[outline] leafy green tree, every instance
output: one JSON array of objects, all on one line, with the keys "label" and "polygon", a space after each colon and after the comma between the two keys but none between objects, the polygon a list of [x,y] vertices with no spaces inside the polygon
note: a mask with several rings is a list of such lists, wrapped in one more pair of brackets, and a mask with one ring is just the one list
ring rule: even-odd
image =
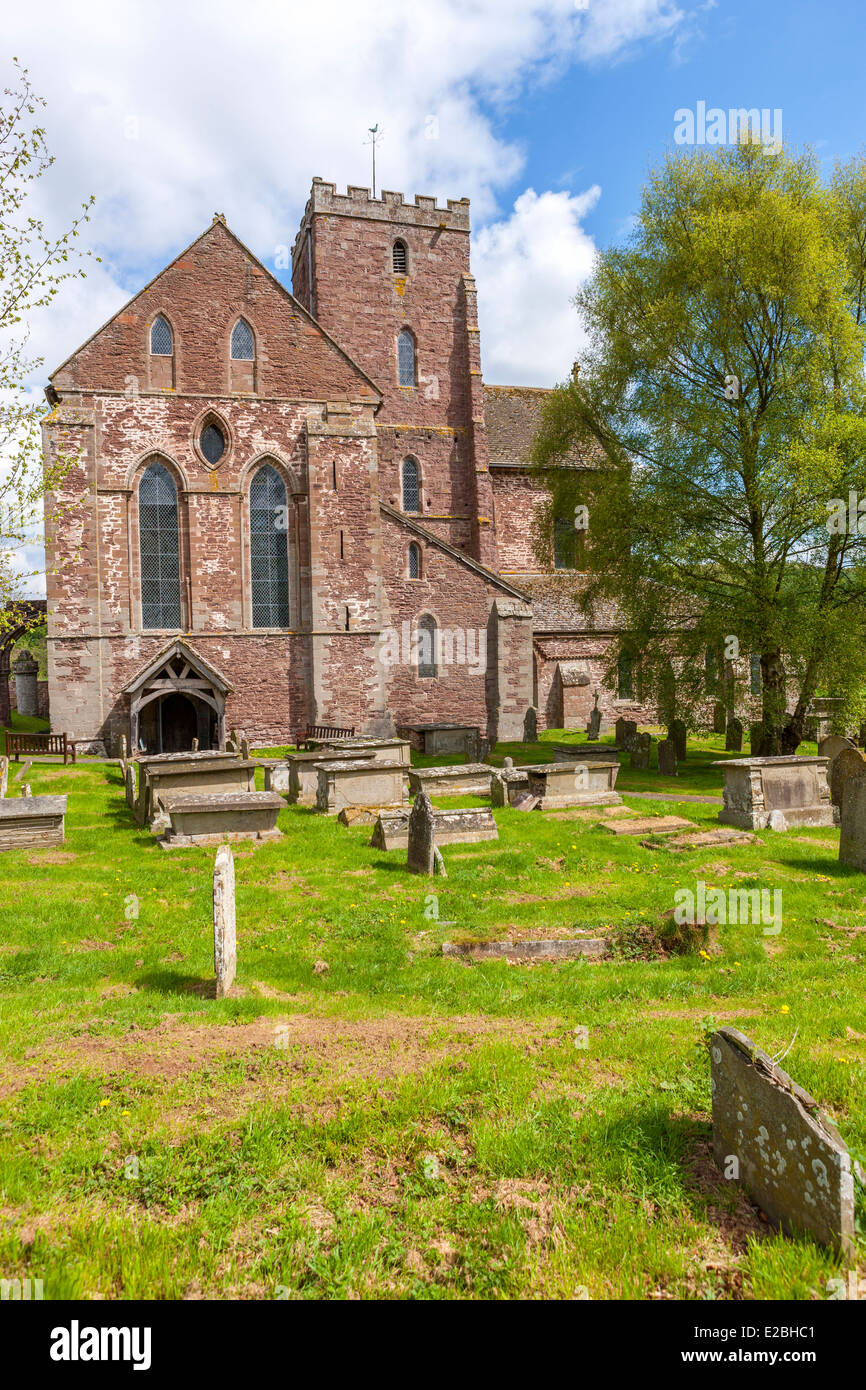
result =
[{"label": "leafy green tree", "polygon": [[37,115],[46,102],[34,93],[27,70],[14,59],[14,85],[4,89],[0,115],[0,627],[18,625],[13,603],[19,596],[23,577],[15,555],[27,541],[46,501],[50,520],[58,520],[51,493],[75,459],[62,451],[44,469],[41,447],[41,424],[47,409],[40,396],[28,387],[44,361],[27,353],[31,317],[51,304],[65,279],[85,273],[75,262],[83,254],[74,246],[94,198],[90,197],[65,233],[54,237],[46,229],[33,204],[34,186],[54,162]]},{"label": "leafy green tree", "polygon": [[[866,397],[863,363],[866,310],[866,159],[855,159],[823,185],[813,157],[748,141],[723,150],[672,156],[648,180],[637,225],[627,245],[600,253],[593,275],[575,298],[589,341],[572,380],[551,393],[533,459],[551,492],[541,536],[579,504],[588,505],[590,520],[580,598],[590,606],[602,599],[616,602],[624,634],[610,667],[624,649],[639,657],[640,694],[671,717],[670,672],[674,669],[677,712],[694,724],[708,697],[748,678],[750,653],[760,658],[764,755],[793,751],[802,739],[808,706],[817,693],[841,694],[848,720],[864,712],[866,680]],[[593,465],[590,473],[551,466],[576,452]]]}]

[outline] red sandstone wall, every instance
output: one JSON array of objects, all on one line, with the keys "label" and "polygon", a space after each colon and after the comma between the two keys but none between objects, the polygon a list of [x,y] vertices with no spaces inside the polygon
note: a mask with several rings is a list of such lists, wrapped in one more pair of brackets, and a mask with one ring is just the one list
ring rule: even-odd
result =
[{"label": "red sandstone wall", "polygon": [[496,564],[500,572],[519,571],[540,571],[549,567],[542,565],[533,547],[534,525],[537,515],[548,496],[545,488],[534,479],[524,474],[493,469],[491,474],[496,540]]}]

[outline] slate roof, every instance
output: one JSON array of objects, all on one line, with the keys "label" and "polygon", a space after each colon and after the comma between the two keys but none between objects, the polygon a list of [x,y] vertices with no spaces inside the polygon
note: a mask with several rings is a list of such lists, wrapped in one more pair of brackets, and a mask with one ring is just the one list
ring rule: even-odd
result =
[{"label": "slate roof", "polygon": [[[529,465],[529,450],[539,426],[543,402],[550,392],[547,388],[538,388],[511,386],[484,385],[485,417],[487,428],[490,467],[524,469]],[[575,454],[564,460],[560,466],[581,468],[589,466],[587,461]]]},{"label": "slate roof", "polygon": [[573,571],[560,571],[553,573],[506,572],[505,577],[526,596],[533,609],[533,628],[536,633],[551,632],[590,633],[618,631],[621,625],[615,605],[611,601],[597,602],[589,613],[581,607],[578,597],[582,581],[580,575]]}]

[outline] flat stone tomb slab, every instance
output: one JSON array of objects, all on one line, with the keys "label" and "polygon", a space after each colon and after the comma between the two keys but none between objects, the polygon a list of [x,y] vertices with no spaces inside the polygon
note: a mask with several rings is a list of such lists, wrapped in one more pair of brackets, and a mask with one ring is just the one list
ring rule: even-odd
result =
[{"label": "flat stone tomb slab", "polygon": [[405,779],[407,770],[401,762],[382,763],[366,759],[320,761],[318,765],[316,810],[321,814],[336,815],[346,806],[374,806],[393,807],[406,805]]},{"label": "flat stone tomb slab", "polygon": [[479,736],[478,725],[468,726],[446,722],[425,724],[399,725],[398,732],[405,731],[409,736],[414,746],[426,755],[431,756],[442,754],[464,752],[469,744]]},{"label": "flat stone tomb slab", "polygon": [[[455,843],[471,843],[498,839],[498,830],[490,808],[434,809],[434,836],[436,845]],[[409,835],[409,808],[404,811],[390,812],[383,811],[379,814],[370,843],[372,847],[384,850],[408,849]]]},{"label": "flat stone tomb slab", "polygon": [[730,1171],[736,1158],[739,1181],[774,1224],[793,1235],[807,1232],[818,1241],[847,1253],[854,1248],[854,1197],[851,1155],[834,1126],[822,1113],[815,1100],[792,1080],[770,1057],[736,1029],[725,1026],[710,1039],[714,1162],[723,1173]]},{"label": "flat stone tomb slab", "polygon": [[375,825],[381,814],[401,814],[405,808],[408,815],[408,808],[400,805],[388,806],[371,806],[358,805],[343,807],[338,814],[338,820],[342,825],[347,826]]},{"label": "flat stone tomb slab", "polygon": [[647,848],[672,852],[681,852],[716,845],[731,845],[750,844],[754,842],[754,835],[731,827],[722,827],[713,830],[679,834],[670,837],[661,845],[648,840],[640,842]]},{"label": "flat stone tomb slab", "polygon": [[724,808],[719,814],[719,821],[744,829],[759,830],[767,828],[772,811],[781,811],[788,826],[818,827],[838,824],[838,809],[833,807],[828,779],[829,758],[813,756],[782,756],[737,759],[717,762],[712,765],[722,768],[724,776]]},{"label": "flat stone tomb slab", "polygon": [[376,761],[385,763],[400,762],[407,766],[411,764],[411,745],[408,739],[355,736],[349,739],[339,740],[309,740],[313,747],[312,751],[321,757],[326,754],[330,760],[333,754],[360,757],[369,753]]},{"label": "flat stone tomb slab", "polygon": [[0,851],[23,849],[36,849],[54,846],[64,842],[65,816],[68,798],[64,795],[0,799]]},{"label": "flat stone tomb slab", "polygon": [[621,804],[622,798],[614,789],[619,770],[619,762],[615,759],[591,759],[585,762],[541,764],[527,767],[529,796],[539,798],[537,809],[544,810],[574,806],[611,805]]},{"label": "flat stone tomb slab", "polygon": [[662,834],[666,835],[689,830],[697,832],[698,828],[694,823],[677,816],[666,816],[662,817],[651,817],[628,820],[599,822],[599,825],[618,836],[631,835]]},{"label": "flat stone tomb slab", "polygon": [[444,943],[442,948],[443,956],[483,959],[487,958],[526,959],[565,959],[581,957],[597,958],[605,954],[609,943],[603,938],[586,938],[528,940],[513,942]]},{"label": "flat stone tomb slab", "polygon": [[167,828],[168,822],[164,801],[166,796],[179,791],[197,791],[207,793],[254,791],[256,763],[252,760],[242,761],[235,758],[215,761],[180,761],[155,767],[148,767],[143,778],[144,786],[139,788],[139,805],[144,798],[143,821],[150,822],[152,830],[159,831]]},{"label": "flat stone tomb slab", "polygon": [[376,760],[374,750],[364,749],[329,751],[309,751],[291,755],[286,759],[265,768],[265,789],[288,794],[289,804],[312,805],[316,803],[318,784],[318,767],[324,762],[371,762]]},{"label": "flat stone tomb slab", "polygon": [[195,845],[208,845],[244,839],[267,840],[281,838],[281,833],[276,826],[277,815],[284,805],[284,799],[275,792],[233,791],[206,793],[186,791],[165,794],[163,804],[170,819],[170,827],[160,842],[165,849]]},{"label": "flat stone tomb slab", "polygon": [[616,759],[620,750],[616,745],[596,744],[587,743],[578,745],[570,744],[553,744],[553,751],[554,763],[579,763],[583,761],[587,762],[591,760],[610,761]]},{"label": "flat stone tomb slab", "polygon": [[489,764],[470,763],[466,764],[412,769],[408,772],[410,793],[416,794],[424,789],[430,797],[472,794],[490,796],[492,769]]}]

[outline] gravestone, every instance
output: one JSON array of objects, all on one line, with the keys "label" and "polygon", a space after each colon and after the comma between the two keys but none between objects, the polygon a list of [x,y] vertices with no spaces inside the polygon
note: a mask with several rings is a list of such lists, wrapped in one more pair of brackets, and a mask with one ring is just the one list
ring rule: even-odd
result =
[{"label": "gravestone", "polygon": [[601,723],[601,713],[598,707],[598,696],[599,692],[596,689],[594,705],[590,715],[586,730],[586,736],[589,741],[594,741],[599,738]]},{"label": "gravestone", "polygon": [[847,788],[852,780],[866,773],[866,760],[858,749],[852,746],[843,750],[832,760],[829,770],[829,782],[832,802],[841,812]]},{"label": "gravestone", "polygon": [[122,771],[125,777],[127,765],[127,742],[125,734],[121,734],[120,739],[120,762]]},{"label": "gravestone", "polygon": [[[778,810],[786,826],[816,827],[837,825],[839,813],[832,805],[827,777],[828,760],[820,757],[787,755],[775,757],[751,757],[714,762],[712,766],[722,768],[724,808],[719,813],[720,822],[749,830],[762,830],[770,826],[772,813]],[[779,818],[775,816],[772,828],[777,828]]]},{"label": "gravestone", "polygon": [[727,725],[727,713],[723,703],[718,702],[713,705],[713,722],[712,726],[714,734],[725,734]]},{"label": "gravestone", "polygon": [[774,1225],[791,1235],[809,1234],[820,1243],[849,1254],[854,1249],[854,1193],[851,1155],[836,1129],[814,1100],[764,1052],[735,1028],[722,1027],[710,1039],[713,1141],[714,1161],[724,1175],[740,1183]]},{"label": "gravestone", "polygon": [[250,756],[250,747],[248,738],[242,738],[240,746],[241,758],[245,761],[249,760]]},{"label": "gravestone", "polygon": [[637,722],[621,718],[616,721],[615,730],[615,744],[629,753],[632,749],[637,733]]},{"label": "gravestone", "polygon": [[514,767],[513,758],[509,756],[506,756],[503,761],[503,769],[509,770]]},{"label": "gravestone", "polygon": [[137,800],[137,793],[135,771],[135,767],[133,763],[127,763],[125,771],[125,793],[127,805],[134,810]]},{"label": "gravestone", "polygon": [[433,808],[428,794],[423,790],[416,795],[409,820],[408,835],[408,851],[407,866],[410,872],[433,875],[435,862],[435,824]]},{"label": "gravestone", "polygon": [[38,716],[38,664],[28,649],[22,649],[12,664],[12,672],[15,679],[17,710],[20,715],[30,717]]},{"label": "gravestone", "polygon": [[686,761],[687,751],[687,732],[685,722],[679,719],[673,719],[669,725],[668,737],[674,744],[677,760],[681,762]]},{"label": "gravestone", "polygon": [[763,735],[763,726],[761,722],[751,723],[749,729],[750,752],[752,757],[760,756],[760,752]]},{"label": "gravestone", "polygon": [[67,796],[22,796],[0,800],[0,851],[28,848],[39,849],[62,844],[64,839],[64,830]]},{"label": "gravestone", "polygon": [[199,751],[199,740],[196,736],[192,741],[192,751],[195,752]]},{"label": "gravestone", "polygon": [[649,768],[652,739],[650,733],[635,733],[632,744],[630,760],[632,770],[645,770]]},{"label": "gravestone", "polygon": [[861,748],[866,749],[866,721],[860,725],[857,742]]},{"label": "gravestone", "polygon": [[230,737],[226,742],[225,748],[228,753],[234,754],[238,751],[237,746],[233,740]]},{"label": "gravestone", "polygon": [[29,783],[25,783],[22,789],[20,794],[22,798],[32,798],[32,792],[31,787]]},{"label": "gravestone", "polygon": [[531,706],[527,708],[524,719],[523,742],[536,742],[538,737],[537,726],[537,712],[535,708]]},{"label": "gravestone", "polygon": [[[866,763],[863,771],[858,771],[845,782],[842,797],[839,862],[866,873]],[[843,753],[840,758],[849,756]]]},{"label": "gravestone", "polygon": [[735,718],[731,718],[727,724],[725,732],[725,751],[742,752],[743,728],[741,721]]},{"label": "gravestone", "polygon": [[9,760],[5,755],[0,758],[0,800],[6,796],[8,784]]},{"label": "gravestone", "polygon": [[658,747],[658,768],[660,775],[677,777],[678,755],[676,745],[672,739],[660,740]]},{"label": "gravestone", "polygon": [[218,849],[214,862],[213,881],[214,968],[216,979],[216,998],[223,998],[227,993],[235,979],[237,962],[236,951],[235,874],[232,851],[226,844]]}]

